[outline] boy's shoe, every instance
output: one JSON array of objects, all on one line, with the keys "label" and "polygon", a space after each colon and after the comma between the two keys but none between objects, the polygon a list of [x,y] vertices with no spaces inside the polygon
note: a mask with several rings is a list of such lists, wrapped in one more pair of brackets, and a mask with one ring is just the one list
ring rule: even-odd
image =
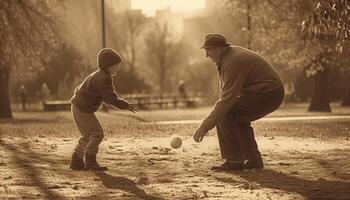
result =
[{"label": "boy's shoe", "polygon": [[72,156],[70,164],[70,169],[75,170],[80,170],[84,169],[84,163],[83,158],[79,157],[77,153],[75,151],[72,155]]},{"label": "boy's shoe", "polygon": [[103,171],[107,171],[108,169],[107,167],[101,166],[97,163],[96,158],[96,154],[92,154],[86,153],[85,156],[85,168],[83,169],[88,170],[92,170]]},{"label": "boy's shoe", "polygon": [[238,170],[242,170],[244,169],[244,165],[243,161],[242,163],[235,163],[226,161],[226,162],[218,166],[214,166],[210,169],[212,170],[219,171],[229,171]]}]

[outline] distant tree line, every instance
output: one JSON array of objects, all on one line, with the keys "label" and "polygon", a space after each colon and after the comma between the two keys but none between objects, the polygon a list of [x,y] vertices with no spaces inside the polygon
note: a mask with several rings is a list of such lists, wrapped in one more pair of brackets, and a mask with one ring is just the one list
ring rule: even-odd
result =
[{"label": "distant tree line", "polygon": [[258,51],[272,59],[273,63],[278,67],[286,82],[294,85],[296,90],[294,96],[300,99],[300,97],[305,98],[305,92],[311,93],[310,99],[309,111],[331,111],[330,105],[330,101],[342,94],[342,106],[349,106],[350,97],[349,93],[350,87],[347,83],[349,80],[349,72],[350,59],[349,55],[350,17],[350,2],[346,0],[324,0],[320,1],[312,0],[288,0],[284,1],[270,0],[228,0],[224,6],[229,10],[229,12],[239,20],[241,28],[245,33],[247,42],[245,46]]},{"label": "distant tree line", "polygon": [[[331,111],[330,101],[342,99],[342,106],[350,106],[350,88],[348,83],[350,79],[349,60],[349,2],[345,0],[288,0],[284,1],[270,0],[223,0],[219,6],[222,12],[208,13],[205,18],[199,16],[195,23],[212,23],[207,26],[199,25],[197,32],[185,32],[182,37],[177,36],[171,26],[162,20],[147,18],[138,11],[132,10],[116,13],[107,4],[107,46],[116,49],[124,58],[122,69],[114,84],[120,93],[150,92],[165,93],[175,91],[179,80],[185,80],[191,91],[204,94],[211,101],[216,99],[215,93],[217,85],[213,64],[208,62],[203,51],[199,50],[198,45],[203,39],[203,33],[213,31],[217,26],[229,29],[226,34],[229,38],[233,37],[238,44],[257,51],[271,59],[287,84],[293,85],[292,101],[310,101],[309,111]],[[74,88],[86,75],[96,69],[96,55],[101,46],[99,2],[91,0],[70,2],[37,0],[19,1],[4,0],[0,2],[0,81],[0,118],[12,118],[10,95],[16,95],[21,84],[27,84],[30,95],[34,97],[42,84],[47,84],[54,98],[66,99],[71,96]],[[227,22],[233,24],[227,27]]]}]

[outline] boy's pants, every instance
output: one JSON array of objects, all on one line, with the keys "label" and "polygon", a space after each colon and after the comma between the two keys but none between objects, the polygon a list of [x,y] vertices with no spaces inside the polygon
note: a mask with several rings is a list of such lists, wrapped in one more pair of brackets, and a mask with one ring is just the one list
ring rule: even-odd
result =
[{"label": "boy's pants", "polygon": [[74,120],[76,125],[80,132],[82,136],[79,140],[77,145],[75,149],[75,151],[78,155],[82,157],[86,153],[93,154],[97,154],[98,150],[98,147],[104,137],[103,130],[94,113],[86,113],[81,111],[76,107],[72,104],[71,109]]},{"label": "boy's pants", "polygon": [[251,126],[251,122],[260,118],[276,110],[282,103],[284,95],[284,88],[282,87],[272,91],[260,94],[245,94],[241,95],[236,103],[226,115],[224,119],[217,125],[217,129],[219,142],[222,158],[232,161],[241,161],[248,160],[255,161],[259,160],[260,154],[254,135],[254,131]]}]

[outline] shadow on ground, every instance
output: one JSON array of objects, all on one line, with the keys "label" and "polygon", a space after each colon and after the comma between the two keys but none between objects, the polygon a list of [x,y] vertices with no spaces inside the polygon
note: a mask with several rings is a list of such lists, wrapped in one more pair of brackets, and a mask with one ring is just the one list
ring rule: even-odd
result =
[{"label": "shadow on ground", "polygon": [[101,179],[102,183],[106,188],[111,189],[116,189],[131,193],[132,194],[136,197],[141,199],[154,200],[162,200],[163,198],[156,196],[155,196],[148,194],[142,189],[137,186],[135,182],[127,178],[120,176],[115,176],[108,174],[105,172],[94,171],[95,175]]},{"label": "shadow on ground", "polygon": [[[23,170],[17,173],[22,173],[26,175],[29,179],[24,181],[26,182],[20,183],[26,186],[36,186],[44,195],[45,199],[58,199],[56,198],[64,199],[64,197],[55,192],[50,189],[46,182],[42,179],[41,170],[34,166],[32,164],[33,159],[37,159],[43,157],[35,154],[30,148],[28,144],[23,144],[20,148],[16,146],[9,144],[5,143],[4,141],[0,139],[0,145],[12,155],[13,162],[16,166],[16,169]],[[54,163],[57,161],[53,161],[45,159],[37,162],[47,162]],[[28,194],[23,194],[24,196]],[[26,198],[26,196],[21,197]],[[17,176],[21,176],[20,174]],[[40,196],[37,197],[40,198]]]},{"label": "shadow on ground", "polygon": [[[258,184],[260,188],[265,188],[272,189],[281,190],[293,193],[297,193],[309,199],[350,199],[350,183],[345,181],[336,181],[328,180],[321,178],[317,180],[310,180],[304,179],[294,176],[289,175],[269,169],[266,169],[255,172],[257,173],[228,173],[234,175],[238,175],[245,180],[250,183],[254,182]],[[217,178],[217,180],[227,183],[229,182],[227,179]],[[237,184],[237,181],[231,180],[232,184]]]},{"label": "shadow on ground", "polygon": [[63,119],[57,118],[47,119],[43,119],[25,118],[19,119],[15,118],[17,119],[2,119],[1,118],[0,123],[15,125],[30,124],[56,124],[59,120],[63,121]]},{"label": "shadow on ground", "polygon": [[[319,166],[323,168],[323,170],[327,170],[329,174],[331,174],[335,177],[339,179],[344,180],[350,181],[350,174],[343,171],[344,166],[349,165],[346,160],[342,160],[338,159],[331,161],[324,159],[318,159],[316,160],[319,165]],[[341,154],[346,155],[344,152]],[[349,189],[350,191],[350,188]]]}]

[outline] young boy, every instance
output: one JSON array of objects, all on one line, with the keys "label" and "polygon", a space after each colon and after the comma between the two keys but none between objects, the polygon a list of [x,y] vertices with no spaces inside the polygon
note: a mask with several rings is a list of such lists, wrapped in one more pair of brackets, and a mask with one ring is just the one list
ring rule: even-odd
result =
[{"label": "young boy", "polygon": [[[72,104],[71,110],[75,123],[79,130],[82,136],[79,140],[71,159],[70,168],[74,170],[90,169],[95,170],[108,170],[108,168],[99,165],[96,160],[96,155],[98,151],[98,147],[104,136],[102,128],[94,113],[97,111],[102,102],[120,109],[127,109],[132,112],[136,112],[135,106],[118,97],[117,93],[114,92],[114,88],[112,84],[112,78],[116,75],[120,68],[121,58],[117,52],[109,48],[104,48],[98,53],[97,62],[99,69],[89,75],[75,90],[74,95],[70,100]],[[85,164],[84,161],[84,155],[85,157]]]}]

